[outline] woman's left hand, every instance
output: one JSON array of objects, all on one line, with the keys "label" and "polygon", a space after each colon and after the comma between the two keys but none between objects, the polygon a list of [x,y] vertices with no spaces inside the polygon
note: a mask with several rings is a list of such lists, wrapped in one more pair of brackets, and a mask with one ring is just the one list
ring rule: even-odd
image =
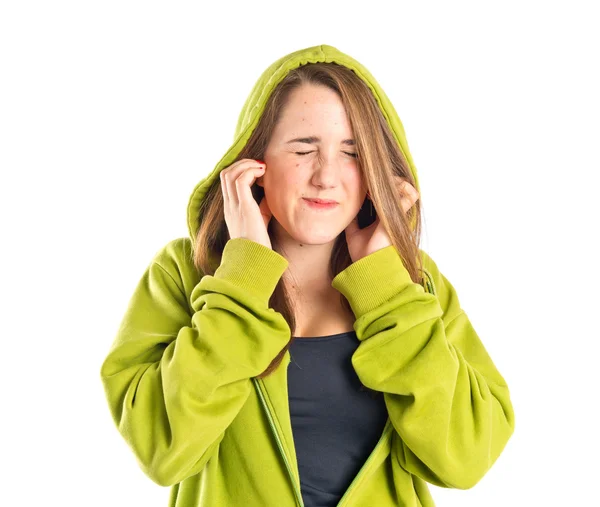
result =
[{"label": "woman's left hand", "polygon": [[[367,227],[359,230],[357,217],[349,224],[345,230],[346,239],[350,256],[353,263],[379,250],[392,245],[391,240],[380,221],[379,216],[377,216],[374,222]],[[419,194],[415,188],[404,178],[397,176],[397,186],[401,199],[401,204],[402,208],[405,213],[410,209],[419,198]]]}]

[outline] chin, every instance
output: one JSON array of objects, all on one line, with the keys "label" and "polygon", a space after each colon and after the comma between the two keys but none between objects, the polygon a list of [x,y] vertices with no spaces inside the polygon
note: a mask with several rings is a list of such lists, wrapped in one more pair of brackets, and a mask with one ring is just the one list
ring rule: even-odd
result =
[{"label": "chin", "polygon": [[336,228],[331,227],[324,230],[300,231],[297,230],[290,234],[290,236],[299,243],[310,245],[319,245],[331,243],[331,242],[336,240],[340,233],[340,231]]},{"label": "chin", "polygon": [[340,234],[344,232],[345,227],[343,223],[336,226],[335,224],[323,224],[319,225],[307,223],[304,224],[300,223],[293,226],[288,223],[284,225],[281,221],[277,221],[274,215],[272,219],[276,221],[276,234],[284,234],[294,241],[306,245],[321,245],[330,243],[336,240]]}]

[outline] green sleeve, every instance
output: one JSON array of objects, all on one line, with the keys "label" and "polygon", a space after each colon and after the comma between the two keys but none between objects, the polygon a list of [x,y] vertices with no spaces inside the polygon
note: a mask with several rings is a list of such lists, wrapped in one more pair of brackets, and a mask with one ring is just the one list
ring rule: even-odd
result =
[{"label": "green sleeve", "polygon": [[355,314],[355,330],[360,343],[352,358],[352,364],[361,382],[369,388],[383,392],[389,416],[394,427],[392,454],[405,470],[436,486],[464,489],[472,488],[487,472],[499,456],[514,430],[515,420],[508,386],[494,364],[460,304],[455,290],[426,253],[421,251],[424,260],[423,267],[432,277],[435,294],[429,293],[419,284],[413,283],[394,245],[373,253],[352,264],[334,278],[332,285],[347,298]]},{"label": "green sleeve", "polygon": [[286,259],[269,248],[244,238],[236,238],[226,243],[220,265],[213,276],[194,276],[190,258],[191,247],[179,239],[172,241],[155,256],[137,284],[110,350],[101,367],[101,378],[112,416],[118,430],[132,450],[143,472],[161,486],[173,485],[199,472],[218,448],[226,430],[248,398],[252,387],[250,378],[262,373],[290,340],[290,330],[282,315],[269,308],[269,300],[288,263]]}]

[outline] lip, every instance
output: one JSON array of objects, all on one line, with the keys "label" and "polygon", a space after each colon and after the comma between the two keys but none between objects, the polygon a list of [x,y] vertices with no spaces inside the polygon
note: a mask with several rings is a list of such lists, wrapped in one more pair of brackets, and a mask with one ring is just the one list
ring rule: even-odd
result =
[{"label": "lip", "polygon": [[310,201],[319,203],[324,204],[338,204],[337,201],[332,200],[328,199],[310,198],[305,198],[306,200],[310,200]]},{"label": "lip", "polygon": [[310,207],[314,209],[321,209],[323,210],[332,209],[339,205],[339,203],[332,201],[315,200],[304,198],[303,199],[308,205]]}]

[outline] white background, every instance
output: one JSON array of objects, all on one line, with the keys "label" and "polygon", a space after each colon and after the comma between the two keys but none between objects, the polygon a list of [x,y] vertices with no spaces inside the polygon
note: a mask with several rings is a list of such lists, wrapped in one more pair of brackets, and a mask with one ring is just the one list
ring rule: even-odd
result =
[{"label": "white background", "polygon": [[168,490],[153,483],[142,472],[111,419],[100,379],[100,368],[137,281],[156,252],[171,239],[186,236],[186,205],[194,185],[215,166],[232,142],[238,113],[256,80],[269,64],[292,50],[329,43],[363,63],[381,84],[401,116],[420,179],[426,229],[422,245],[457,289],[464,308],[511,389],[517,429],[496,464],[471,491],[430,488],[438,506],[598,506],[598,436],[598,251],[599,92],[600,30],[592,2],[418,2],[262,2],[217,5],[213,2],[33,2],[5,1],[0,9],[0,161],[3,362],[0,371],[2,391],[2,482],[0,504],[8,506],[167,506]]}]

